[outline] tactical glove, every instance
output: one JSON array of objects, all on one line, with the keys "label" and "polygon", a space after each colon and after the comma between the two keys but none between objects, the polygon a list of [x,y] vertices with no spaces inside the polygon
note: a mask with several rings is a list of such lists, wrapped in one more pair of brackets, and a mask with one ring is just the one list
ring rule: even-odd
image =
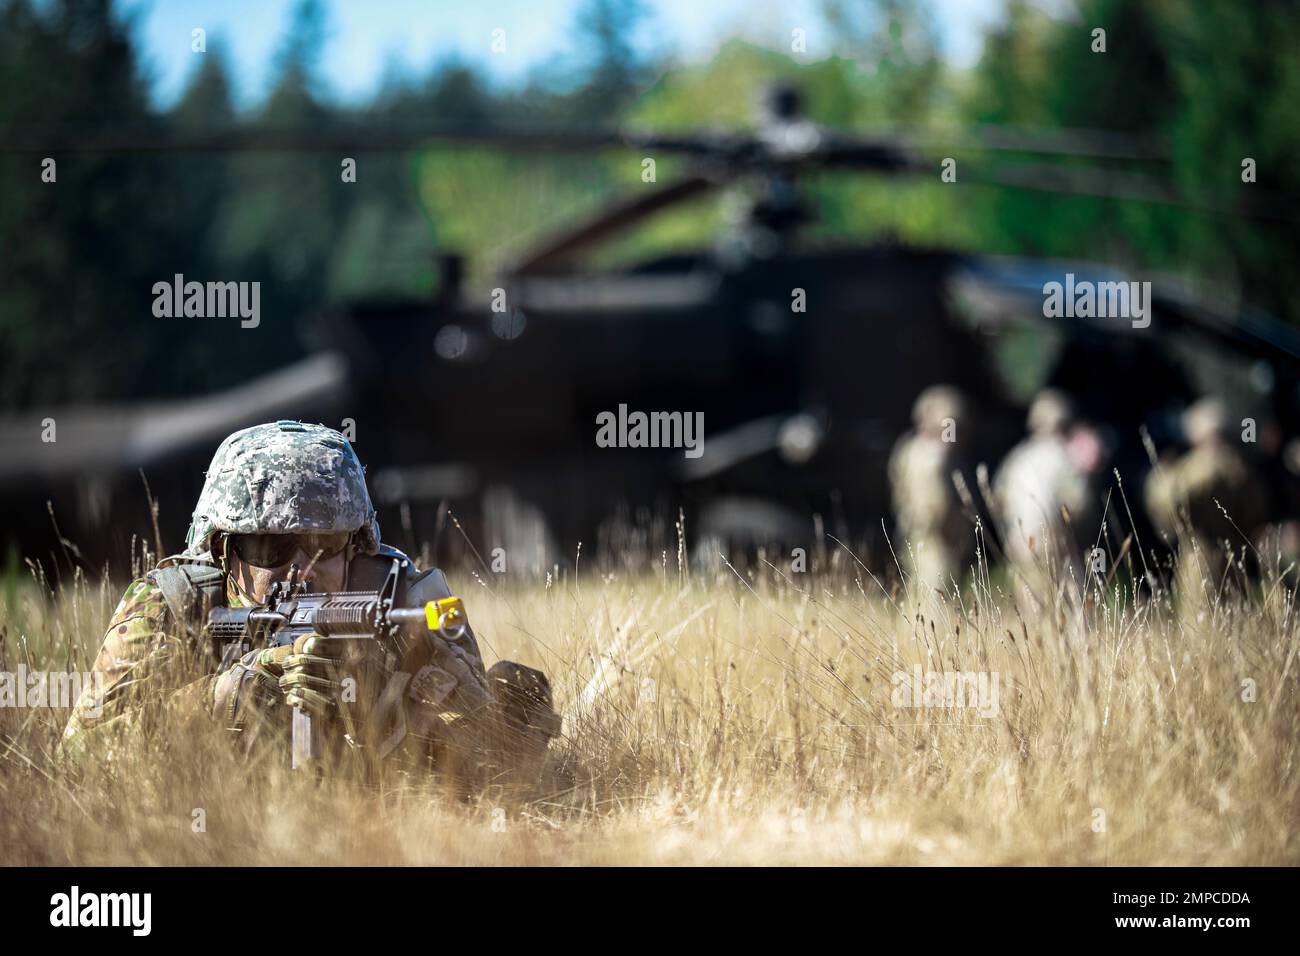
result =
[{"label": "tactical glove", "polygon": [[408,699],[416,705],[454,711],[467,716],[479,715],[489,704],[490,696],[481,664],[474,655],[463,646],[431,633],[422,640],[422,650],[406,663],[413,676],[408,687]]},{"label": "tactical glove", "polygon": [[280,688],[281,660],[293,649],[285,647],[248,652],[233,665],[217,675],[213,684],[212,716],[229,729],[237,733],[255,736],[267,725],[274,722],[283,711],[283,694]]},{"label": "tactical glove", "polygon": [[289,706],[297,707],[314,717],[323,717],[336,710],[342,685],[340,663],[335,651],[342,643],[337,641],[333,642],[314,634],[298,637],[282,660],[282,674],[279,685]]}]

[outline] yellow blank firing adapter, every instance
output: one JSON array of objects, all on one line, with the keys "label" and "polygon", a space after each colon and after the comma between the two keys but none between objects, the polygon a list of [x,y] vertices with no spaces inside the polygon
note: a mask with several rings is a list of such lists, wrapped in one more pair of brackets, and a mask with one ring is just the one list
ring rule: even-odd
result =
[{"label": "yellow blank firing adapter", "polygon": [[464,634],[467,627],[467,616],[461,599],[455,595],[440,600],[427,602],[425,610],[428,628],[439,633],[448,640],[457,640]]}]

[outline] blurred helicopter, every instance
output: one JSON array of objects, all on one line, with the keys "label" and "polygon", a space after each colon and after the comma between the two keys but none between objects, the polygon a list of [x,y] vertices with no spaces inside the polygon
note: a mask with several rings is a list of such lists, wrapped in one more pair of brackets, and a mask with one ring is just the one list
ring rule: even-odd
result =
[{"label": "blurred helicopter", "polygon": [[[195,134],[156,148],[424,148],[433,143],[479,143],[526,152],[620,147],[687,157],[691,171],[550,236],[501,273],[494,300],[463,288],[463,260],[445,254],[434,299],[354,304],[323,316],[324,351],[228,391],[181,401],[0,417],[0,490],[8,532],[22,553],[100,566],[140,535],[165,553],[178,548],[211,453],[226,433],[269,419],[303,419],[355,431],[387,539],[436,561],[506,559],[511,570],[543,571],[587,553],[633,548],[654,556],[676,551],[679,516],[690,542],[716,551],[758,545],[821,548],[828,532],[857,546],[864,562],[883,561],[891,506],[885,463],[923,388],[941,381],[958,387],[974,402],[962,449],[970,460],[994,464],[1023,433],[1025,406],[1036,389],[1050,384],[1071,393],[1084,416],[1105,427],[1117,470],[1136,483],[1148,466],[1142,430],[1161,448],[1177,441],[1176,413],[1205,390],[1239,388],[1233,407],[1255,408],[1278,436],[1300,434],[1300,334],[1243,307],[1208,304],[1172,283],[1155,283],[1150,324],[1044,316],[1043,285],[1067,274],[1097,282],[1133,279],[1104,265],[984,256],[884,242],[853,246],[812,245],[800,233],[815,217],[799,178],[824,171],[937,177],[940,164],[898,136],[871,138],[821,128],[804,117],[796,88],[773,89],[756,133],[461,133],[342,127],[274,134]],[[744,214],[708,249],[679,250],[617,269],[593,270],[583,257],[654,215],[724,188],[745,196]],[[1078,167],[963,163],[963,180],[1148,202],[1176,202],[1154,179]],[[698,458],[678,448],[598,447],[598,417],[620,411],[703,413],[704,441]],[[987,128],[971,136],[974,150],[1112,160],[1151,158],[1128,141],[1075,131],[1034,135]],[[138,149],[105,136],[61,145],[83,149]],[[57,421],[57,442],[41,441],[45,417]],[[1265,204],[1230,214],[1270,215]]]}]

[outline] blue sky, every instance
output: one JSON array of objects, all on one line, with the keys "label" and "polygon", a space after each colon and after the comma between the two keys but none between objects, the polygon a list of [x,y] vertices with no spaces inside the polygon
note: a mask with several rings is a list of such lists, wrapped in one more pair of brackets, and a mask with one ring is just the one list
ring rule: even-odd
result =
[{"label": "blue sky", "polygon": [[[436,61],[451,54],[481,69],[493,83],[507,85],[522,82],[533,69],[563,67],[576,51],[571,28],[582,0],[326,0],[328,35],[321,68],[328,92],[346,102],[364,101],[381,85],[386,73],[395,71],[421,75]],[[119,0],[118,7],[132,18],[156,104],[166,106],[178,96],[199,61],[190,48],[192,28],[206,29],[209,52],[221,48],[232,65],[238,101],[243,105],[258,101],[267,89],[274,58],[296,0]],[[641,45],[671,50],[687,61],[706,59],[727,37],[742,36],[774,46],[788,44],[792,28],[806,29],[810,59],[830,45],[817,0],[653,0],[646,4],[651,14],[638,39]],[[969,65],[978,56],[980,32],[998,18],[1002,0],[932,0],[947,58],[956,65]],[[507,52],[495,55],[490,48],[493,29],[505,29]]]}]

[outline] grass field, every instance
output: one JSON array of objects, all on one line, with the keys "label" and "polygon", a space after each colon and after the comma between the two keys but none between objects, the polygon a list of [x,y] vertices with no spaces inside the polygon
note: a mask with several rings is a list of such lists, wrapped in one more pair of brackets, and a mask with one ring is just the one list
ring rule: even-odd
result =
[{"label": "grass field", "polygon": [[[1225,598],[1196,617],[1180,618],[1167,594],[1135,599],[1122,580],[1080,602],[1042,595],[1042,605],[980,569],[958,599],[878,581],[842,551],[802,575],[760,564],[753,572],[682,567],[672,554],[644,568],[519,584],[453,572],[489,661],[508,656],[548,671],[565,721],[538,789],[527,795],[492,790],[467,802],[431,783],[399,779],[378,789],[307,781],[268,767],[242,768],[214,735],[193,732],[160,748],[158,740],[78,774],[50,759],[67,711],[48,708],[0,708],[0,862],[7,864],[813,864],[1293,864],[1300,860],[1300,728],[1295,601],[1282,580],[1266,581],[1248,604]],[[117,584],[65,580],[60,589],[11,575],[6,587],[1,668],[86,669],[119,592]],[[898,673],[971,674],[957,696],[903,699]]]}]

